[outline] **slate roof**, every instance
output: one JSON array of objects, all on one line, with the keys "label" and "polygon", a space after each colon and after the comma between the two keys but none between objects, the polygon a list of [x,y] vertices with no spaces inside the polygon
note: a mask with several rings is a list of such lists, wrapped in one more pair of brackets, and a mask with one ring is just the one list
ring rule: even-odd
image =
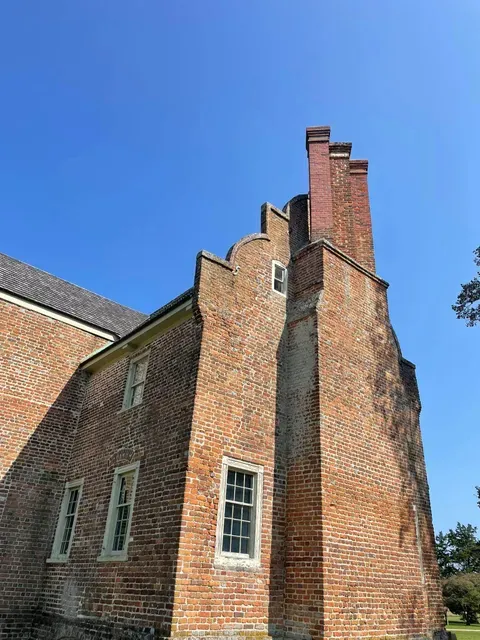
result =
[{"label": "slate roof", "polygon": [[0,289],[16,295],[51,309],[115,334],[120,337],[130,332],[133,328],[147,320],[147,315],[119,304],[32,266],[0,253]]}]

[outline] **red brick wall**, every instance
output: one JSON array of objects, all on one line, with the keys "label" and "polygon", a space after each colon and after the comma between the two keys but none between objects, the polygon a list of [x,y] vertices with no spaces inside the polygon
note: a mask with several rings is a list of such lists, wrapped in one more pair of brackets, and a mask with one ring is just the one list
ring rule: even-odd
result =
[{"label": "red brick wall", "polygon": [[[175,596],[172,635],[180,637],[196,633],[223,637],[231,634],[266,636],[270,628],[281,627],[283,616],[283,542],[285,489],[284,450],[285,408],[283,395],[285,376],[283,354],[285,335],[286,298],[272,291],[272,258],[288,265],[288,221],[281,215],[267,209],[264,216],[264,230],[269,236],[252,239],[232,253],[232,265],[220,264],[207,257],[200,257],[198,271],[198,304],[203,323],[203,334],[190,447]],[[264,466],[261,566],[252,570],[219,568],[215,566],[215,545],[222,459],[223,455]]]},{"label": "red brick wall", "polygon": [[[0,368],[1,390],[9,394],[3,429],[9,443],[2,495],[8,494],[5,510],[15,535],[7,537],[6,558],[12,571],[0,588],[8,613],[37,611],[34,637],[59,640],[63,636],[109,640],[113,637],[262,637],[286,631],[297,640],[391,638],[410,640],[442,626],[442,611],[425,468],[418,420],[420,407],[413,366],[403,360],[389,322],[385,283],[370,273],[373,263],[366,174],[352,176],[348,145],[328,145],[328,128],[310,129],[310,242],[305,199],[291,200],[292,219],[268,204],[262,208],[262,231],[235,244],[225,261],[203,252],[198,256],[193,318],[167,331],[152,343],[143,404],[121,412],[129,356],[90,377],[72,445],[86,379],[74,370],[82,356],[96,348],[100,340],[6,305],[2,337],[8,366]],[[214,562],[223,455],[264,467],[260,565],[226,567]],[[127,562],[99,562],[115,467],[139,461],[140,467]],[[44,566],[51,547],[64,481],[84,477],[83,493],[69,562]],[[289,266],[288,299],[272,290],[272,259]],[[337,240],[350,256],[318,238]]]},{"label": "red brick wall", "polygon": [[106,342],[98,337],[35,312],[0,300],[0,587],[0,633],[12,638],[22,634],[22,626],[29,624],[29,615],[37,604],[47,555],[50,525],[62,488],[84,387],[84,375],[76,371],[80,360]]},{"label": "red brick wall", "polygon": [[305,245],[309,243],[310,239],[309,220],[309,199],[307,194],[303,194],[293,198],[285,205],[284,209],[289,217],[289,240],[290,250],[292,255]]},{"label": "red brick wall", "polygon": [[[367,275],[329,247],[317,244],[300,253],[294,263],[295,281],[309,281],[301,271],[310,271],[316,253],[322,264],[323,285],[316,290],[298,285],[295,312],[289,318],[289,352],[290,392],[287,522],[286,611],[287,628],[291,633],[326,638],[368,638],[381,637],[410,638],[416,634],[428,634],[442,626],[442,611],[426,477],[418,420],[419,406],[412,366],[402,361],[389,322],[384,283]],[[416,537],[413,504],[419,513],[420,541]]]},{"label": "red brick wall", "polygon": [[[43,610],[44,614],[37,633],[42,637],[81,632],[95,634],[105,632],[108,637],[130,626],[138,632],[152,628],[162,637],[169,634],[172,609],[174,582],[190,433],[199,345],[199,324],[192,318],[157,338],[149,347],[150,354],[143,401],[139,406],[121,411],[129,361],[128,357],[93,375],[89,382],[66,479],[84,478],[83,492],[70,557],[67,564],[49,564],[44,589]],[[128,561],[99,562],[115,468],[138,461],[140,465],[128,550]]]}]

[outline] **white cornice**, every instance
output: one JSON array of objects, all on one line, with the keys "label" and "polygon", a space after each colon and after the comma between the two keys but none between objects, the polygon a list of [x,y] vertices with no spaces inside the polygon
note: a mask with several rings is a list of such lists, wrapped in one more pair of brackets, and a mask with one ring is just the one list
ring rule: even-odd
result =
[{"label": "white cornice", "polygon": [[104,346],[99,349],[88,356],[80,363],[80,367],[85,370],[91,372],[97,371],[126,356],[126,354],[145,346],[151,342],[159,335],[190,318],[193,316],[192,305],[192,299],[191,297],[186,300],[163,315],[140,327],[139,329],[119,340],[114,344]]},{"label": "white cornice", "polygon": [[74,327],[112,342],[116,340],[117,338],[114,334],[103,331],[93,326],[75,319],[71,317],[52,310],[14,295],[3,290],[0,290],[0,299],[18,306],[35,312],[63,323]]}]

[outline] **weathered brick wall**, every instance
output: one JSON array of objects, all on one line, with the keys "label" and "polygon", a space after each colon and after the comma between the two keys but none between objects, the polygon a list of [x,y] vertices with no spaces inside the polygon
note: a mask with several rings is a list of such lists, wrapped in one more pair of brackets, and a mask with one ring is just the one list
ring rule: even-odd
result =
[{"label": "weathered brick wall", "polygon": [[[15,606],[26,625],[35,609],[34,637],[43,640],[166,637],[262,637],[285,633],[302,640],[389,638],[407,640],[429,635],[443,623],[427,483],[419,425],[419,402],[413,366],[402,358],[387,315],[386,283],[370,273],[374,266],[365,161],[350,161],[350,144],[329,143],[329,127],[309,128],[310,195],[292,199],[285,214],[266,204],[262,210],[262,231],[237,242],[224,260],[203,252],[198,256],[193,317],[169,330],[152,342],[143,404],[121,411],[130,355],[91,376],[77,425],[86,379],[76,368],[81,358],[99,345],[99,339],[6,305],[0,330],[3,343],[0,391],[7,395],[7,410],[0,418],[7,443],[1,499],[15,535],[6,536],[7,579],[0,587],[10,618]],[[259,565],[228,567],[215,561],[222,456],[264,466],[261,553]],[[140,466],[127,561],[99,562],[115,467],[136,461]],[[44,565],[51,548],[64,481],[84,478],[83,492],[70,556],[67,563]],[[272,259],[289,266],[288,298],[272,290]]]},{"label": "weathered brick wall", "polygon": [[290,252],[292,255],[305,245],[309,243],[309,219],[308,204],[309,200],[307,194],[302,194],[291,199],[285,206],[283,210],[289,217],[289,238]]},{"label": "weathered brick wall", "polygon": [[76,371],[82,358],[106,342],[103,339],[35,312],[0,300],[0,575],[0,634],[12,638],[19,637],[30,620],[30,615],[37,604],[46,557],[49,552],[49,534],[57,503],[62,491],[65,473],[84,389],[84,375]]},{"label": "weathered brick wall", "polygon": [[318,245],[310,245],[300,252],[301,259],[293,257],[288,308],[288,357],[287,361],[288,379],[288,405],[287,438],[288,444],[286,522],[285,592],[284,614],[286,631],[295,637],[314,638],[322,637],[323,625],[323,567],[321,479],[320,422],[318,319],[316,311],[320,299],[323,280],[323,266]]},{"label": "weathered brick wall", "polygon": [[[402,361],[389,324],[385,285],[358,268],[329,247],[319,243],[299,253],[292,268],[299,281],[293,313],[289,315],[289,352],[290,388],[288,492],[287,515],[286,609],[287,629],[296,635],[329,638],[369,638],[380,637],[411,638],[418,634],[429,634],[443,625],[428,492],[418,420],[419,406],[412,366]],[[323,283],[316,292],[300,283],[309,282],[302,270],[310,271],[315,257],[320,261]],[[416,533],[414,504],[419,516],[420,540]]]},{"label": "weathered brick wall", "polygon": [[[263,231],[269,236],[252,237],[232,250],[230,264],[205,256],[199,258],[198,275],[198,310],[203,322],[203,335],[194,412],[178,564],[172,631],[174,637],[199,635],[220,637],[229,635],[264,636],[283,623],[283,555],[285,480],[283,431],[285,427],[284,384],[285,298],[272,290],[272,259],[288,264],[288,222],[281,213],[265,207]],[[264,466],[264,480],[260,568],[254,569],[215,567],[215,545],[222,459],[223,455]]]},{"label": "weathered brick wall", "polygon": [[[36,637],[55,638],[66,634],[78,637],[149,637],[151,628],[160,637],[168,636],[172,614],[174,582],[192,415],[199,347],[200,325],[193,318],[161,335],[149,345],[149,363],[142,404],[121,411],[129,362],[129,356],[92,375],[89,381],[70,462],[67,480],[83,478],[84,484],[70,557],[67,563],[48,565],[42,604],[42,616],[37,620]],[[128,560],[103,562],[96,560],[101,551],[115,467],[138,461],[140,465],[128,550]]]}]

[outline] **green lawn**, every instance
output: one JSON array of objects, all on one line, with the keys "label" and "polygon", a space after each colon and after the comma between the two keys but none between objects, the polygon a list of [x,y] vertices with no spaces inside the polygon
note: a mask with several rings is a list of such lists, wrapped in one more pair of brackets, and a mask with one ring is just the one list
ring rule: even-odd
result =
[{"label": "green lawn", "polygon": [[466,626],[459,616],[449,615],[448,618],[448,623],[447,630],[452,631],[457,635],[458,640],[480,640],[480,624],[473,624],[469,626]]}]

